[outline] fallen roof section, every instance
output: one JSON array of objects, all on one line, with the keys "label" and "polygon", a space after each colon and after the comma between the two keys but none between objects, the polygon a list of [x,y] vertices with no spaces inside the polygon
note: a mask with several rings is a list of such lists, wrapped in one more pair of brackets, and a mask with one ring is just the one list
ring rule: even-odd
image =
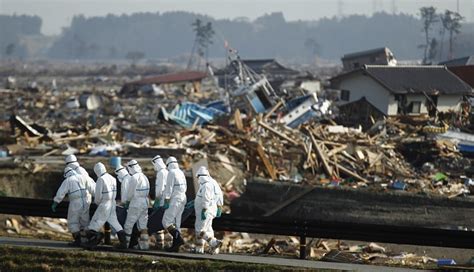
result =
[{"label": "fallen roof section", "polygon": [[182,71],[184,72],[171,73],[160,75],[145,78],[140,80],[127,83],[128,84],[136,85],[157,84],[175,83],[193,81],[199,81],[207,77],[207,73],[199,71]]}]

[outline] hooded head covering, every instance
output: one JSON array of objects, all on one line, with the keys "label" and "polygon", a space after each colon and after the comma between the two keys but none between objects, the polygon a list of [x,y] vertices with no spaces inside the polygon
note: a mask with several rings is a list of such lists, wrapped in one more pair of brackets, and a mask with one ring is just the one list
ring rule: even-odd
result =
[{"label": "hooded head covering", "polygon": [[129,175],[129,174],[126,168],[120,165],[119,165],[115,171],[115,172],[117,176],[119,181],[122,182],[123,178],[128,175]]},{"label": "hooded head covering", "polygon": [[202,166],[197,170],[196,176],[198,177],[205,176],[210,176],[210,175],[206,167]]},{"label": "hooded head covering", "polygon": [[127,165],[128,172],[132,175],[142,172],[141,168],[136,160],[132,160],[128,162]]},{"label": "hooded head covering", "polygon": [[167,159],[166,164],[167,168],[170,169],[177,169],[178,167],[178,163],[176,158],[172,156],[171,156]]},{"label": "hooded head covering", "polygon": [[77,159],[75,155],[71,154],[71,155],[66,156],[65,161],[66,165],[70,164],[71,163],[77,162]]},{"label": "hooded head covering", "polygon": [[152,160],[152,163],[154,167],[155,170],[158,171],[162,169],[166,169],[166,166],[164,162],[163,161],[163,160],[160,155],[155,156]]},{"label": "hooded head covering", "polygon": [[96,163],[94,167],[94,171],[97,176],[98,177],[99,177],[106,173],[106,168],[104,164],[100,162],[99,162],[97,163]]},{"label": "hooded head covering", "polygon": [[66,166],[64,170],[64,177],[67,178],[75,174],[76,174],[76,173],[72,167],[68,166]]}]

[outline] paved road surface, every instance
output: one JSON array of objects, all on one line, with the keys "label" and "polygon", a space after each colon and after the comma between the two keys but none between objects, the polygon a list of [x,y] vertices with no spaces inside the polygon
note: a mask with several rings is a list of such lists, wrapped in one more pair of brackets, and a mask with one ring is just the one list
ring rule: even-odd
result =
[{"label": "paved road surface", "polygon": [[[233,254],[205,255],[200,255],[188,253],[170,253],[150,250],[145,252],[136,250],[128,251],[131,254],[137,254],[161,257],[166,257],[186,259],[202,259],[250,263],[280,265],[295,267],[341,270],[350,271],[385,271],[389,272],[416,271],[421,271],[418,270],[368,265],[350,264],[323,262],[285,258],[271,257],[263,257],[243,255]],[[4,237],[0,237],[0,245],[23,246],[45,248],[70,250],[78,248],[69,247],[66,242],[23,238]],[[110,247],[103,245],[102,249],[109,251],[114,250]]]}]

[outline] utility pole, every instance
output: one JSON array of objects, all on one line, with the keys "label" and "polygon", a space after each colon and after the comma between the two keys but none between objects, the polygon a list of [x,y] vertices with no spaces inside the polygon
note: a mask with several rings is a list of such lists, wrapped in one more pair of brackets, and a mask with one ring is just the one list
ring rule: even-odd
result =
[{"label": "utility pole", "polygon": [[397,14],[398,10],[396,3],[396,0],[392,0],[391,5],[392,13],[393,15]]},{"label": "utility pole", "polygon": [[377,0],[372,0],[372,11],[373,9],[372,13],[375,14],[377,10]]},{"label": "utility pole", "polygon": [[338,17],[341,18],[343,17],[343,8],[344,4],[342,0],[338,0],[337,5],[338,13]]},{"label": "utility pole", "polygon": [[461,12],[460,11],[460,0],[457,0],[457,13]]}]

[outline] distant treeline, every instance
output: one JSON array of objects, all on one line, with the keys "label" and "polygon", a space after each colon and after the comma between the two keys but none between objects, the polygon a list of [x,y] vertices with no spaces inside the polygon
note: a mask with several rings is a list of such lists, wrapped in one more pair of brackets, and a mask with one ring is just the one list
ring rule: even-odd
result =
[{"label": "distant treeline", "polygon": [[42,22],[41,18],[37,16],[31,16],[23,15],[19,16],[15,15],[12,16],[8,15],[0,15],[0,58],[18,58],[27,57],[27,51],[26,46],[21,38],[27,35],[40,35],[40,33]]},{"label": "distant treeline", "polygon": [[[166,13],[138,13],[130,15],[95,17],[87,18],[83,16],[74,17],[70,27],[64,29],[63,32],[47,52],[47,57],[66,59],[112,59],[137,58],[185,60],[191,51],[195,37],[192,24],[198,18],[205,23],[211,22],[214,30],[213,42],[209,48],[209,57],[223,58],[226,52],[224,46],[225,40],[233,48],[237,49],[243,58],[277,58],[308,62],[317,57],[336,60],[346,53],[386,46],[392,49],[398,59],[421,59],[424,53],[418,46],[423,43],[422,23],[419,18],[404,14],[377,13],[372,16],[353,15],[342,18],[325,18],[313,21],[286,21],[282,13],[267,14],[252,21],[244,17],[231,20],[225,19],[217,19],[187,12],[168,12]],[[460,34],[456,37],[454,55],[456,57],[474,54],[474,24],[463,24]],[[30,21],[38,17],[24,17]],[[0,43],[0,49],[5,50],[5,45]]]}]

